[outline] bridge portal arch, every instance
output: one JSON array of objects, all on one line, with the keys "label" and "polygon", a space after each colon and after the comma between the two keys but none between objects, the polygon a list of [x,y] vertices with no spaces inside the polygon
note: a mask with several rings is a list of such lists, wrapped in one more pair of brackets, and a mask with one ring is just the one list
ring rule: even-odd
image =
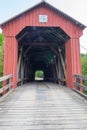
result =
[{"label": "bridge portal arch", "polygon": [[32,81],[36,78],[33,77],[35,76],[34,74],[36,70],[41,69],[44,71],[45,75],[44,80],[46,81],[57,82],[61,82],[64,78],[66,81],[66,62],[65,64],[66,58],[65,49],[65,45],[70,38],[60,27],[48,27],[32,26],[28,26],[24,28],[16,37],[18,44],[18,79],[19,81],[25,79],[29,80],[27,81]]}]

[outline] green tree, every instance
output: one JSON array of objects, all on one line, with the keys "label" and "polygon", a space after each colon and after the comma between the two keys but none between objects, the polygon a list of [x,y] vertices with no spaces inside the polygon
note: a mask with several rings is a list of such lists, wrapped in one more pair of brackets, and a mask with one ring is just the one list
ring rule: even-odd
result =
[{"label": "green tree", "polygon": [[35,77],[44,78],[44,72],[40,70],[37,70],[35,74]]},{"label": "green tree", "polygon": [[[81,56],[82,68],[82,75],[87,76],[87,54],[82,54]],[[87,87],[87,81],[83,81],[84,85],[86,85]]]},{"label": "green tree", "polygon": [[82,74],[86,76],[87,76],[87,54],[82,54],[81,56],[82,68]]},{"label": "green tree", "polygon": [[4,54],[3,47],[4,41],[4,37],[2,33],[0,33],[0,78],[3,74],[3,58]]},{"label": "green tree", "polygon": [[3,46],[4,42],[4,36],[1,32],[0,34],[0,46]]}]

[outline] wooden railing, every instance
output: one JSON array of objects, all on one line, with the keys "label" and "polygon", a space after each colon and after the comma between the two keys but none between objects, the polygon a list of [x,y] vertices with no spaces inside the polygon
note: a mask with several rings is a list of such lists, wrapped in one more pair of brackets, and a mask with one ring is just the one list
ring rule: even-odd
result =
[{"label": "wooden railing", "polygon": [[11,80],[13,76],[12,74],[8,75],[5,76],[1,77],[0,78],[0,97],[1,97],[6,94],[10,91],[12,87],[12,83]]},{"label": "wooden railing", "polygon": [[83,94],[81,95],[87,97],[87,86],[83,84],[85,80],[86,82],[87,80],[87,76],[75,75],[74,76],[75,79],[74,86],[75,87],[74,90],[80,93],[81,94]]}]

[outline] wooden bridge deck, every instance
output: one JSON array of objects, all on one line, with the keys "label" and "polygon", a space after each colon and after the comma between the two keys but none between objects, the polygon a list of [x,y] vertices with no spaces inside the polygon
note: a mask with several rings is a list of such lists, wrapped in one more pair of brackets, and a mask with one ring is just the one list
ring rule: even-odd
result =
[{"label": "wooden bridge deck", "polygon": [[0,130],[87,130],[87,101],[79,95],[73,91],[68,88],[54,84],[48,83],[32,83],[25,85],[18,88],[14,91],[2,102],[0,102]]}]

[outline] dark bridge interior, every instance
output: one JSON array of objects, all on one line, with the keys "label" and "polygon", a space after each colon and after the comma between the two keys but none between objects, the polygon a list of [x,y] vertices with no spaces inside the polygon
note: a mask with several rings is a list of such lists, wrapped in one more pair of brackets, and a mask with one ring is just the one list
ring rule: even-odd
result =
[{"label": "dark bridge interior", "polygon": [[21,81],[25,82],[34,81],[35,79],[35,72],[38,70],[42,70],[44,73],[44,81],[59,82],[65,79],[66,79],[66,64],[65,47],[65,43],[71,38],[59,27],[40,27],[34,26],[32,27],[28,26],[30,27],[25,27],[16,37],[16,38],[18,42],[18,80]]}]

